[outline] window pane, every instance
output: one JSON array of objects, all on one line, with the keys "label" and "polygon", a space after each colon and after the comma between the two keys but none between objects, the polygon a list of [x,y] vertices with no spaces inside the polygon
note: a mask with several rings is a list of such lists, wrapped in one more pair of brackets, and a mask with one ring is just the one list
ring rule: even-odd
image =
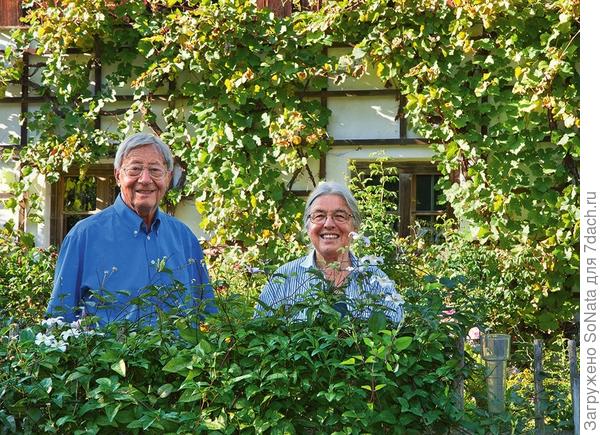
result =
[{"label": "window pane", "polygon": [[441,192],[439,188],[436,188],[437,184],[441,177],[441,175],[434,175],[433,177],[433,181],[434,209],[437,210],[444,210],[445,206],[441,204],[440,203]]},{"label": "window pane", "polygon": [[416,175],[416,211],[432,211],[443,210],[443,206],[439,204],[440,192],[435,188],[436,184],[440,177],[440,175]]},{"label": "window pane", "polygon": [[65,181],[64,211],[71,212],[83,212],[94,211],[96,208],[96,177],[85,177],[81,178],[77,177],[67,177]]},{"label": "window pane", "polygon": [[416,175],[416,211],[428,211],[432,210],[433,201],[432,182],[433,175]]},{"label": "window pane", "polygon": [[65,218],[65,234],[79,221],[84,219],[89,216],[87,215],[66,215]]}]

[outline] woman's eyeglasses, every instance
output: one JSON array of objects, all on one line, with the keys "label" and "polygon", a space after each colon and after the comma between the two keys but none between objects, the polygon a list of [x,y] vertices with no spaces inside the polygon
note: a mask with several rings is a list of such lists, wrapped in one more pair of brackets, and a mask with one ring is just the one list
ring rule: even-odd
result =
[{"label": "woman's eyeglasses", "polygon": [[310,221],[314,224],[321,224],[326,221],[328,216],[331,216],[333,220],[337,223],[348,223],[353,216],[353,215],[345,211],[341,210],[337,210],[330,214],[323,211],[317,211],[310,214],[309,217]]}]

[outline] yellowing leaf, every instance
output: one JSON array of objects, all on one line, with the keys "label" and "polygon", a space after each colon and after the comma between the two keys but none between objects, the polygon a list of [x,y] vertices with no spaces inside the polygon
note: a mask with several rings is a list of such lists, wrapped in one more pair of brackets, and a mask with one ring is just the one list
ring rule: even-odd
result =
[{"label": "yellowing leaf", "polygon": [[522,75],[522,71],[523,72],[521,67],[517,66],[514,71],[515,76],[517,79]]},{"label": "yellowing leaf", "polygon": [[117,362],[111,365],[111,369],[123,377],[127,376],[126,375],[126,365],[125,361],[122,359]]},{"label": "yellowing leaf", "polygon": [[502,206],[504,203],[504,197],[501,195],[496,195],[494,200],[493,207],[493,211],[497,212],[498,211],[502,208]]}]

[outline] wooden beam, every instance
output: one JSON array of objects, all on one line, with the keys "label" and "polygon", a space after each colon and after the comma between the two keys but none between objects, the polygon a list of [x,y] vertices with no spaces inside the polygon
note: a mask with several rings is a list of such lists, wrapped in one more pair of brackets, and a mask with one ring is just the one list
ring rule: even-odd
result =
[{"label": "wooden beam", "polygon": [[341,139],[333,141],[333,146],[345,146],[368,147],[372,146],[377,147],[388,145],[392,146],[405,145],[428,145],[432,142],[424,139],[412,138],[401,138],[399,139]]}]

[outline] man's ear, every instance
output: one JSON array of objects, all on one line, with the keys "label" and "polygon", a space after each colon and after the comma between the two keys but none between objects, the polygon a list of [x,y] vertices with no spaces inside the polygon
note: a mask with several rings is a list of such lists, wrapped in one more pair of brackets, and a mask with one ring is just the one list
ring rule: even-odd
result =
[{"label": "man's ear", "polygon": [[121,173],[120,169],[114,169],[114,176],[118,187],[119,185],[119,188],[121,183],[120,179]]}]

